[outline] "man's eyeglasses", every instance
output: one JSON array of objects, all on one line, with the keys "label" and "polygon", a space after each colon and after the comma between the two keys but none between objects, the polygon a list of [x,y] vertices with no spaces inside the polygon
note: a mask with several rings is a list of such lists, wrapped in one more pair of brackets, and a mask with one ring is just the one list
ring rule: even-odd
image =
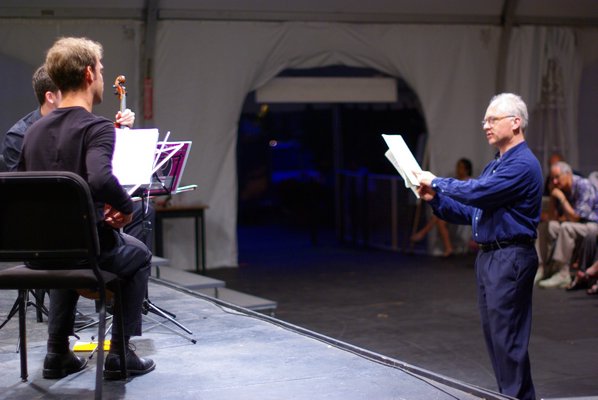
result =
[{"label": "man's eyeglasses", "polygon": [[490,126],[494,126],[497,122],[503,119],[513,117],[517,117],[514,115],[505,115],[507,116],[495,117],[488,117],[481,121],[482,127],[483,127],[487,124]]}]

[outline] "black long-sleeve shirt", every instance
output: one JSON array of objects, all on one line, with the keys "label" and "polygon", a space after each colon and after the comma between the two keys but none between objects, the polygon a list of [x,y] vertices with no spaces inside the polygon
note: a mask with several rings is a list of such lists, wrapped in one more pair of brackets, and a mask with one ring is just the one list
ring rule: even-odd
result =
[{"label": "black long-sleeve shirt", "polygon": [[130,214],[134,208],[130,197],[122,187],[112,171],[112,159],[115,141],[115,129],[113,123],[107,119],[95,115],[80,107],[68,107],[57,109],[35,123],[29,128],[25,137],[18,170],[23,171],[70,171],[78,174],[88,182],[92,196],[98,207],[98,221],[103,221],[103,204],[107,203],[125,214]]}]

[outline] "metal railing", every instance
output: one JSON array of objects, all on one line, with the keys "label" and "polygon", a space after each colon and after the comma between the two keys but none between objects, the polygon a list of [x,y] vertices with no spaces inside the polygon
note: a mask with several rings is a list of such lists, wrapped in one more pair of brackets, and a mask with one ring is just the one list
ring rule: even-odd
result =
[{"label": "metal railing", "polygon": [[337,235],[340,240],[357,246],[372,247],[397,251],[406,251],[411,250],[409,239],[411,235],[417,209],[417,200],[410,189],[405,188],[403,180],[399,176],[363,173],[342,170],[337,175],[337,214],[336,227]]}]

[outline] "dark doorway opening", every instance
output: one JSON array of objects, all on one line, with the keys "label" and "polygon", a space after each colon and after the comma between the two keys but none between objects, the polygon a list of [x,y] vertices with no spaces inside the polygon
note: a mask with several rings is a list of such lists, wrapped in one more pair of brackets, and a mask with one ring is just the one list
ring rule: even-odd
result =
[{"label": "dark doorway opening", "polygon": [[[237,156],[239,193],[238,204],[238,216],[239,226],[248,225],[282,224],[292,228],[307,229],[315,242],[318,230],[333,230],[335,221],[335,175],[340,170],[357,171],[363,173],[386,174],[397,174],[383,154],[388,150],[380,134],[402,134],[411,149],[417,148],[419,137],[427,132],[420,104],[416,95],[404,80],[397,78],[398,101],[393,103],[288,103],[257,104],[254,91],[247,96],[239,123]],[[380,77],[381,73],[371,69],[333,66],[306,70],[285,70],[280,76],[339,77]],[[336,130],[340,131],[341,145],[334,139]]]}]

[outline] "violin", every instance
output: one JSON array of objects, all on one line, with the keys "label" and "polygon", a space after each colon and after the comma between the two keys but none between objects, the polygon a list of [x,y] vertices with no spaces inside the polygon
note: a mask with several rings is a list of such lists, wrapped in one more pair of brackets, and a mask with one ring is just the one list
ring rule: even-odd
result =
[{"label": "violin", "polygon": [[[126,110],[126,88],[124,85],[126,79],[124,75],[120,75],[116,77],[113,87],[115,88],[115,95],[117,95],[119,99],[120,104],[119,108],[122,114]],[[115,123],[116,128],[120,128],[120,124]]]}]

